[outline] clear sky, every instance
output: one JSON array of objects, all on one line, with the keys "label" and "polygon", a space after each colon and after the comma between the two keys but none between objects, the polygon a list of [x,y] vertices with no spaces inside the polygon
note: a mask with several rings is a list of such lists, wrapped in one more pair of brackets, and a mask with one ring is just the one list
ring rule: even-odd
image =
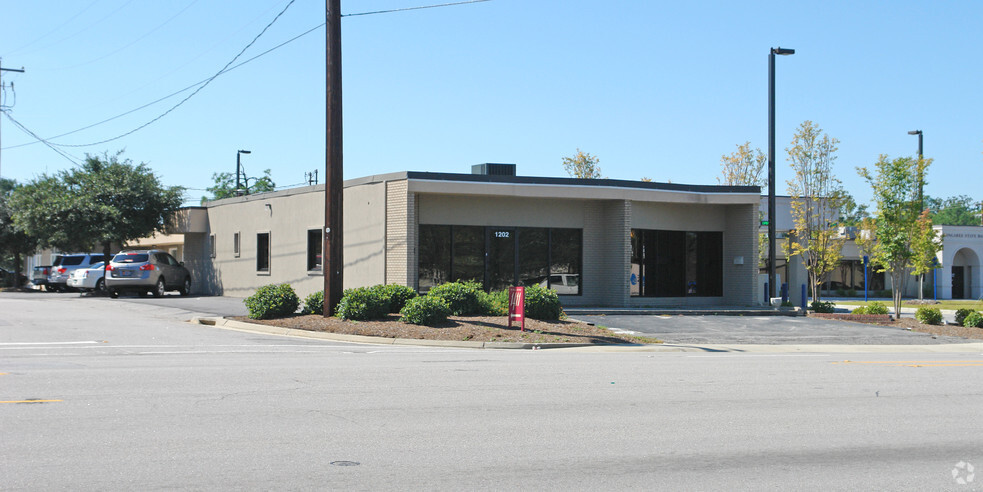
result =
[{"label": "clear sky", "polygon": [[[871,199],[869,187],[856,175],[856,166],[872,166],[881,153],[894,157],[916,155],[918,138],[906,132],[923,129],[925,156],[936,159],[927,176],[926,194],[936,196],[970,195],[979,201],[983,152],[983,1],[710,2],[491,0],[483,3],[342,18],[345,179],[398,171],[470,172],[471,164],[490,162],[516,163],[521,176],[565,176],[560,160],[580,149],[599,157],[602,173],[608,178],[716,185],[722,157],[744,141],[767,151],[767,79],[769,47],[795,48],[797,54],[776,59],[778,193],[783,194],[791,174],[784,152],[798,124],[810,119],[840,142],[836,170],[848,191],[862,201]],[[57,145],[82,145],[114,138],[152,121],[191,93],[193,88],[113,120],[69,135],[55,137],[121,115],[214,76],[257,36],[290,0],[95,0],[4,2],[0,46],[3,68],[24,68],[26,73],[2,72],[10,115],[35,134]],[[127,158],[148,163],[166,184],[188,187],[188,203],[199,200],[215,172],[234,172],[237,149],[251,150],[241,159],[249,177],[269,168],[278,186],[300,185],[314,169],[324,176],[325,45],[324,0],[296,0],[236,62],[242,62],[316,27],[314,31],[219,77],[164,117],[123,138],[91,146],[58,148],[76,162],[88,154],[125,149]],[[1,117],[0,175],[23,182],[75,165]],[[454,0],[342,0],[343,15],[444,3]]]}]

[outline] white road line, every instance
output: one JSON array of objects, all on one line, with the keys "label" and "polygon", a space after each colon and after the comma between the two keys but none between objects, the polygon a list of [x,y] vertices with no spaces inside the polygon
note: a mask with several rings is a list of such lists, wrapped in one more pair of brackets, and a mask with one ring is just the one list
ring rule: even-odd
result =
[{"label": "white road line", "polygon": [[46,346],[55,345],[69,345],[92,344],[97,344],[102,343],[97,341],[76,341],[72,342],[0,342],[0,346],[35,346],[42,345]]}]

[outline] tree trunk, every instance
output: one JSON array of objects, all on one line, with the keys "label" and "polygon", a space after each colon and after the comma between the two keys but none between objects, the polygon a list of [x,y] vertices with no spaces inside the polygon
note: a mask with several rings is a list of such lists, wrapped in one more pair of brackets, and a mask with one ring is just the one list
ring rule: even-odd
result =
[{"label": "tree trunk", "polygon": [[16,289],[22,287],[20,279],[22,274],[22,259],[20,251],[15,251],[15,271],[14,282],[13,284]]}]

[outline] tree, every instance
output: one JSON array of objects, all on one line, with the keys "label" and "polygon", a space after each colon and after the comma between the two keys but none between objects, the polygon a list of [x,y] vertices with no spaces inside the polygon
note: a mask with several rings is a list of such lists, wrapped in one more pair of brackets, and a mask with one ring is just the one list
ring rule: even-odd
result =
[{"label": "tree", "polygon": [[813,302],[821,301],[820,286],[839,264],[842,257],[842,247],[847,238],[838,232],[839,212],[846,198],[846,194],[839,179],[834,176],[833,169],[838,140],[830,137],[810,121],[805,121],[800,126],[791,143],[791,147],[786,149],[791,166],[795,173],[794,179],[788,181],[788,191],[792,199],[792,213],[795,230],[794,239],[790,242],[792,255],[799,255],[805,260],[813,295]]},{"label": "tree", "polygon": [[588,153],[584,153],[578,148],[576,154],[572,157],[564,157],[562,160],[565,171],[572,177],[586,179],[598,179],[602,178],[601,171],[599,165],[599,158]]},{"label": "tree", "polygon": [[867,204],[857,204],[854,198],[848,192],[844,191],[844,195],[843,200],[840,206],[839,215],[839,225],[847,227],[860,227],[864,219],[868,217]]},{"label": "tree", "polygon": [[[205,189],[212,194],[211,200],[215,200],[237,196],[236,183],[233,173],[224,172],[222,173],[213,173],[214,186]],[[270,169],[264,169],[264,176],[257,178],[244,177],[245,183],[244,194],[268,192],[275,190],[275,184],[270,175]],[[202,204],[210,200],[206,197],[202,197]],[[254,180],[251,186],[249,183],[250,180]]]},{"label": "tree", "polygon": [[767,176],[763,175],[767,160],[767,156],[758,148],[751,150],[749,141],[737,146],[737,150],[733,154],[721,156],[722,177],[717,177],[718,183],[733,186],[767,186]]},{"label": "tree", "polygon": [[109,257],[111,243],[123,244],[159,231],[163,231],[181,204],[184,189],[178,186],[164,187],[145,163],[134,165],[130,159],[121,160],[122,151],[112,155],[105,153],[101,156],[86,155],[86,160],[81,166],[61,172],[55,177],[43,176],[18,190],[13,199],[15,224],[24,230],[37,231],[41,243],[65,251],[85,251],[101,244],[104,254]]},{"label": "tree", "polygon": [[20,279],[22,273],[23,257],[34,252],[37,246],[37,239],[24,230],[17,228],[13,220],[13,210],[10,200],[19,186],[15,180],[0,178],[0,261],[12,260],[14,275],[14,286],[17,287],[17,279]]},{"label": "tree", "polygon": [[919,300],[923,299],[924,295],[923,286],[924,276],[937,266],[937,254],[942,248],[942,234],[934,229],[929,210],[922,211],[916,223],[915,234],[912,238],[913,261],[912,265],[913,269],[912,274],[917,276],[919,280]]},{"label": "tree", "polygon": [[858,168],[858,173],[866,180],[873,190],[876,207],[875,233],[876,239],[874,248],[873,263],[882,271],[888,272],[892,280],[893,301],[896,315],[900,316],[901,300],[909,269],[913,267],[915,253],[912,248],[912,239],[917,236],[917,225],[920,214],[920,202],[918,198],[919,176],[923,176],[932,160],[904,157],[889,160],[886,155],[881,155],[873,172],[865,168]]},{"label": "tree", "polygon": [[943,198],[926,197],[926,206],[931,212],[931,220],[933,224],[940,225],[980,225],[980,216],[977,207],[977,202],[971,197],[965,195]]}]

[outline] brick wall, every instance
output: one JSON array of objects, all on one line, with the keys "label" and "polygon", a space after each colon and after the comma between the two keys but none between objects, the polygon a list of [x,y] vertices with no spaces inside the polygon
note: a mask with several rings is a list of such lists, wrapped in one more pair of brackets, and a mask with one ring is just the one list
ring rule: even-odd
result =
[{"label": "brick wall", "polygon": [[[757,289],[758,261],[758,212],[757,205],[735,206],[729,208],[727,214],[727,225],[724,232],[723,259],[724,295],[723,300],[725,304],[737,306],[749,306],[755,304]],[[743,257],[743,264],[738,265],[734,263],[736,257]]]},{"label": "brick wall", "polygon": [[417,239],[416,196],[407,192],[407,180],[386,182],[386,267],[385,280],[387,284],[391,283],[416,287],[417,277],[417,264],[416,249]]},{"label": "brick wall", "polygon": [[562,299],[565,305],[617,306],[627,306],[629,291],[628,281],[630,256],[630,245],[629,241],[631,205],[629,200],[617,201],[593,201],[585,202],[584,209],[583,250],[583,295],[578,298],[571,297]]}]

